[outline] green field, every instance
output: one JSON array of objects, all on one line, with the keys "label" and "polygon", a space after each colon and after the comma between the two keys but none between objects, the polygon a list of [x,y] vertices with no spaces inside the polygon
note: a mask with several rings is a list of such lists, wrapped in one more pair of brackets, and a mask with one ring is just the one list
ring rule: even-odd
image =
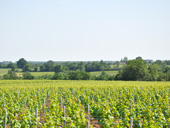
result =
[{"label": "green field", "polygon": [[2,76],[8,72],[9,69],[10,71],[10,68],[0,68],[0,76]]},{"label": "green field", "polygon": [[[168,128],[170,121],[170,112],[169,107],[170,97],[170,82],[160,82],[120,81],[87,81],[53,80],[0,80],[0,107],[1,105],[0,114],[0,128],[4,127],[6,123],[7,127],[24,127],[33,128],[37,127],[48,128],[56,127],[69,128],[86,128],[88,122],[89,122],[90,128],[126,128],[130,127],[131,122],[134,128]],[[7,121],[5,124],[5,113],[7,113]],[[88,120],[88,116],[90,119]]]},{"label": "green field", "polygon": [[[119,72],[117,71],[105,71],[106,73],[107,74],[112,76],[117,74]],[[95,72],[90,72],[91,75],[93,75],[97,76],[101,75],[102,71],[97,71]]]},{"label": "green field", "polygon": [[[54,75],[54,72],[31,72],[32,75],[36,77],[38,76],[42,76],[47,74],[48,75]],[[0,76],[4,76],[3,75],[8,73],[8,70],[10,70],[10,68],[0,68]],[[101,75],[102,71],[97,71],[95,72],[90,72],[91,76],[92,75],[98,76]],[[107,74],[113,76],[111,75],[115,75],[119,72],[117,71],[105,71]],[[23,72],[18,72],[15,74],[23,74]],[[16,70],[22,71],[22,69],[18,69]]]},{"label": "green field", "polygon": [[[11,70],[11,68],[0,68],[0,76],[4,76],[3,75],[8,73],[9,70]],[[19,68],[17,70],[21,72],[23,70]],[[18,72],[17,74],[22,74]]]}]

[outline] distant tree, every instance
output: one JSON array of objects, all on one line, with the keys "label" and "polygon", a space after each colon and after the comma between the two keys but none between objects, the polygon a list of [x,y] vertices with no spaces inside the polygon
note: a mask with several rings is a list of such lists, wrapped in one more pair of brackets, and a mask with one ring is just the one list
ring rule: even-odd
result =
[{"label": "distant tree", "polygon": [[34,72],[37,72],[38,71],[38,67],[34,67]]},{"label": "distant tree", "polygon": [[128,58],[126,57],[124,57],[121,61],[125,63],[129,62],[128,61]]},{"label": "distant tree", "polygon": [[68,80],[68,75],[66,73],[60,72],[59,73],[55,73],[53,77],[51,78],[54,80]]},{"label": "distant tree", "polygon": [[44,72],[45,70],[45,66],[44,65],[40,65],[40,72]]},{"label": "distant tree", "polygon": [[170,65],[170,60],[165,60],[167,61],[163,61],[168,65]]},{"label": "distant tree", "polygon": [[51,60],[48,61],[48,62],[44,64],[45,66],[45,71],[54,71],[54,68],[55,62]]},{"label": "distant tree", "polygon": [[166,67],[163,73],[166,75],[166,80],[169,81],[170,81],[170,67]]},{"label": "distant tree", "polygon": [[121,75],[123,76],[121,76],[122,78],[120,79],[125,80],[145,80],[146,73],[147,75],[148,73],[148,69],[146,64],[143,60],[139,58],[139,59],[132,60],[128,61],[127,65],[126,66],[123,70]]},{"label": "distant tree", "polygon": [[54,67],[54,72],[56,73],[63,72],[63,68],[62,65],[59,64]]},{"label": "distant tree", "polygon": [[66,66],[68,70],[72,70],[76,71],[78,68],[78,63],[72,63],[68,62],[66,65]]},{"label": "distant tree", "polygon": [[158,68],[159,72],[163,72],[165,70],[166,64],[166,63],[160,60],[157,60],[153,63],[158,65]]},{"label": "distant tree", "polygon": [[156,79],[157,81],[158,73],[158,65],[157,64],[153,64],[149,66],[149,72],[151,75],[151,80],[155,81]]},{"label": "distant tree", "polygon": [[78,63],[78,69],[81,71],[85,71],[85,64],[83,62],[79,62],[81,63]]},{"label": "distant tree", "polygon": [[115,80],[121,80],[122,78],[122,74],[121,70],[119,70],[114,79]]},{"label": "distant tree", "polygon": [[141,59],[143,58],[139,56],[137,57],[135,58],[137,59]]},{"label": "distant tree", "polygon": [[159,72],[159,74],[157,80],[160,81],[165,81],[166,79],[166,74],[165,73]]},{"label": "distant tree", "polygon": [[120,63],[119,61],[116,61],[115,64],[117,68],[119,67]]},{"label": "distant tree", "polygon": [[22,58],[18,60],[17,63],[17,67],[19,68],[23,68],[27,63],[27,61],[23,58]]},{"label": "distant tree", "polygon": [[0,68],[7,68],[7,65],[3,63],[0,63]]},{"label": "distant tree", "polygon": [[25,64],[22,70],[24,71],[22,72],[31,71],[32,67],[31,68],[31,64],[27,63],[28,64]]},{"label": "distant tree", "polygon": [[90,80],[91,79],[91,75],[89,73],[82,71],[72,71],[70,72],[69,72],[68,76],[70,80]]},{"label": "distant tree", "polygon": [[101,60],[100,62],[94,62],[90,63],[90,62],[85,65],[85,70],[86,72],[99,71],[105,71],[110,69],[110,65],[107,63]]},{"label": "distant tree", "polygon": [[169,74],[170,74],[170,67],[166,67],[164,71],[164,73]]},{"label": "distant tree", "polygon": [[23,79],[27,79],[30,80],[34,79],[34,75],[33,77],[30,72],[24,72],[23,75]]},{"label": "distant tree", "polygon": [[15,72],[11,70],[9,70],[7,74],[3,75],[3,78],[6,79],[17,79],[19,77],[17,77]]},{"label": "distant tree", "polygon": [[17,65],[16,64],[11,62],[11,64],[10,62],[7,66],[9,69],[10,67],[12,71],[15,71],[17,69]]},{"label": "distant tree", "polygon": [[103,71],[100,76],[97,77],[96,80],[108,80],[110,76],[107,74],[105,74],[107,73]]}]

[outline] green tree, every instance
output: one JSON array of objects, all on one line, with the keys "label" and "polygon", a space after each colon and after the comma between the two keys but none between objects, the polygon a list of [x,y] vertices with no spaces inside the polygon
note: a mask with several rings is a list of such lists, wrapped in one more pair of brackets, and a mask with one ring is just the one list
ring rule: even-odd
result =
[{"label": "green tree", "polygon": [[91,75],[88,73],[84,71],[72,71],[68,73],[68,76],[70,80],[90,80],[91,79]]},{"label": "green tree", "polygon": [[31,64],[27,63],[28,64],[25,64],[22,70],[23,72],[27,71],[31,71],[32,67],[31,68]]},{"label": "green tree", "polygon": [[102,75],[100,75],[95,79],[98,80],[108,80],[110,76],[107,74],[105,74],[107,73],[103,71],[101,74]]},{"label": "green tree", "polygon": [[17,63],[17,67],[19,68],[23,68],[27,63],[27,61],[23,58],[22,58],[18,60]]},{"label": "green tree", "polygon": [[158,65],[158,68],[159,72],[163,72],[164,71],[166,67],[166,63],[160,60],[157,60],[153,63]]},{"label": "green tree", "polygon": [[85,71],[85,64],[82,62],[81,61],[78,65],[78,69],[81,71]]},{"label": "green tree", "polygon": [[148,69],[146,63],[141,59],[134,59],[136,60],[132,60],[128,61],[127,65],[126,66],[123,70],[121,76],[122,78],[120,79],[125,80],[145,80],[145,77],[148,73]]},{"label": "green tree", "polygon": [[52,78],[54,80],[67,80],[68,78],[67,74],[66,74],[62,72],[58,72],[57,74],[56,72]]},{"label": "green tree", "polygon": [[10,67],[12,71],[15,71],[17,69],[17,65],[16,64],[11,62],[11,64],[10,62],[7,66],[9,69]]},{"label": "green tree", "polygon": [[3,75],[3,78],[6,79],[17,79],[18,77],[16,75],[15,71],[9,70],[7,74]]},{"label": "green tree", "polygon": [[48,61],[48,62],[44,64],[45,66],[45,71],[54,71],[54,68],[55,62],[51,60]]},{"label": "green tree", "polygon": [[139,56],[137,57],[135,58],[137,59],[141,59],[143,58]]},{"label": "green tree", "polygon": [[129,62],[128,61],[128,58],[126,57],[124,57],[121,61],[125,63]]},{"label": "green tree", "polygon": [[23,79],[27,79],[30,80],[34,79],[34,78],[33,74],[32,76],[30,72],[24,72],[23,75]]},{"label": "green tree", "polygon": [[116,61],[115,64],[117,68],[119,67],[120,63],[119,61]]},{"label": "green tree", "polygon": [[37,72],[38,71],[38,67],[34,67],[34,72]]},{"label": "green tree", "polygon": [[151,75],[151,80],[155,81],[156,79],[157,81],[158,73],[158,65],[157,64],[153,64],[149,66],[149,72]]},{"label": "green tree", "polygon": [[44,65],[40,65],[40,72],[44,72],[45,70],[45,66]]},{"label": "green tree", "polygon": [[54,72],[56,73],[63,72],[63,68],[62,65],[59,64],[54,67]]}]

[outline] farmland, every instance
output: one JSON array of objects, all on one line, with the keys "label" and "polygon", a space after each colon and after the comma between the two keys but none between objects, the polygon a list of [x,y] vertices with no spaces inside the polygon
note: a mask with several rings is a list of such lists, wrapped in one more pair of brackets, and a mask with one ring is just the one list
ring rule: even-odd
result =
[{"label": "farmland", "polygon": [[[46,75],[54,75],[55,72],[31,72],[32,75],[36,77]],[[8,73],[8,71],[12,68],[0,68],[0,76],[4,76],[3,75]],[[106,74],[111,75],[115,75],[119,72],[117,71],[106,71],[105,70]],[[102,71],[98,71],[94,72],[90,72],[91,75],[97,76],[101,75]],[[16,72],[16,74],[23,74],[23,73],[22,71],[21,73],[21,69],[16,69],[19,70],[20,72]]]},{"label": "farmland", "polygon": [[[130,127],[130,121],[133,117],[133,127],[168,127],[170,121],[169,104],[169,94],[170,82],[138,82],[108,81],[63,81],[41,80],[0,80],[0,104],[2,109],[0,109],[0,127],[4,127],[5,124],[8,127],[68,127],[74,127],[78,126],[83,128],[86,127],[88,121],[91,128],[92,127],[98,128],[101,127],[107,128],[114,127],[122,128],[126,127]],[[7,117],[5,121],[5,112]]]},{"label": "farmland", "polygon": [[[115,75],[119,72],[117,71],[105,71],[105,73],[112,76],[113,75]],[[102,71],[98,71],[94,72],[90,72],[91,75],[98,76],[102,74]]]}]

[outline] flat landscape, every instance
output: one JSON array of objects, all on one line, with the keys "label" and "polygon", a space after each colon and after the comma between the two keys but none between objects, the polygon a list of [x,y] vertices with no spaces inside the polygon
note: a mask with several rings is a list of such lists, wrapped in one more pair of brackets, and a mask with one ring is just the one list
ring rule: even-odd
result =
[{"label": "flat landscape", "polygon": [[[54,75],[55,72],[31,72],[32,75],[36,77],[38,76],[49,75]],[[3,75],[8,73],[9,70],[11,70],[11,68],[0,68],[0,76],[4,76]],[[115,75],[119,72],[117,71],[106,71],[105,70],[106,74],[113,76],[111,75]],[[93,72],[90,72],[91,75],[98,76],[102,74],[102,71],[97,71]],[[23,72],[16,72],[16,74],[23,74]],[[17,69],[19,71],[23,71],[21,69]]]},{"label": "flat landscape", "polygon": [[[133,128],[146,127],[153,127],[160,128],[169,126],[170,119],[169,114],[169,103],[170,101],[169,96],[170,82],[150,82],[128,81],[129,82],[121,81],[77,81],[63,80],[59,81],[55,80],[0,80],[0,96],[2,97],[0,100],[1,109],[0,110],[0,127],[4,127],[5,124],[8,127],[78,127],[85,128],[87,124],[95,128],[108,128],[115,127],[120,128],[129,127],[133,119]],[[7,113],[6,122],[5,121],[5,113]]]}]

